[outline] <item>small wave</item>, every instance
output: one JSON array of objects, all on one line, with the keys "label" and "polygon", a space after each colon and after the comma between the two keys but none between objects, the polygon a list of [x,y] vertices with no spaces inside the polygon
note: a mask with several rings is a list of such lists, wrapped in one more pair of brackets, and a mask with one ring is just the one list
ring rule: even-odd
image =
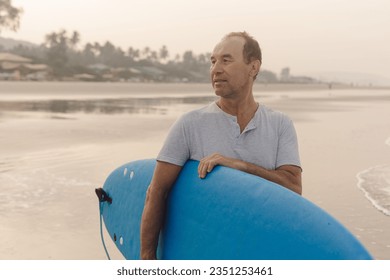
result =
[{"label": "small wave", "polygon": [[[358,186],[364,193],[366,197],[373,205],[375,207],[386,215],[390,216],[390,165],[380,165],[365,170],[357,174],[358,182]],[[390,137],[387,141],[390,141]]]}]

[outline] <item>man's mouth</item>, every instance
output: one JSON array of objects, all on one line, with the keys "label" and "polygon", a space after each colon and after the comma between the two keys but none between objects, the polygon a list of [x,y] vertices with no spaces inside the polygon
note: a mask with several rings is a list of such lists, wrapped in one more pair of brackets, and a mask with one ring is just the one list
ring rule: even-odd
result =
[{"label": "man's mouth", "polygon": [[217,85],[221,85],[227,82],[227,80],[223,79],[214,79],[213,81],[214,85],[219,86]]}]

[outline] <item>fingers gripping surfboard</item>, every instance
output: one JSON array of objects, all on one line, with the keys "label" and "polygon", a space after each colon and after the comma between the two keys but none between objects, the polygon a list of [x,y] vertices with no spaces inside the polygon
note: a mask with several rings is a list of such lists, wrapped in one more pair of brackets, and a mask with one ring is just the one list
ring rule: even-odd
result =
[{"label": "fingers gripping surfboard", "polygon": [[[340,223],[324,211],[304,198],[276,184],[255,176],[232,169],[218,166],[204,179],[200,179],[197,172],[198,162],[189,160],[183,168],[169,196],[166,217],[160,236],[157,254],[159,259],[216,260],[230,259],[235,260],[284,259],[288,260],[365,259],[372,259],[368,252],[354,236]],[[103,189],[111,201],[103,201],[101,212],[106,227],[113,241],[126,259],[140,259],[140,227],[146,192],[151,180],[156,162],[153,158],[129,163],[114,170],[105,181]]]}]

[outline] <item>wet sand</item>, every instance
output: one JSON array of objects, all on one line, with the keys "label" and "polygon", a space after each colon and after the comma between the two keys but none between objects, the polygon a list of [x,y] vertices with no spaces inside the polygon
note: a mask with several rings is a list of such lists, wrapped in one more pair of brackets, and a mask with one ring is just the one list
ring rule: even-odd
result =
[{"label": "wet sand", "polygon": [[[93,84],[26,84],[0,83],[0,222],[2,226],[0,237],[0,259],[105,259],[105,254],[100,241],[98,203],[93,189],[101,186],[109,173],[119,165],[132,160],[155,157],[159,150],[171,124],[182,113],[197,107],[213,98],[208,85],[142,85],[128,86],[119,84],[98,86]],[[390,136],[390,91],[386,89],[328,89],[326,85],[314,87],[304,87],[281,85],[257,86],[257,98],[259,102],[288,114],[293,120],[297,130],[303,167],[304,196],[333,215],[355,234],[377,259],[390,259],[390,217],[377,210],[364,196],[358,185],[357,173],[372,166],[390,163],[390,147],[384,143]],[[113,258],[122,258],[106,234],[106,243]],[[145,98],[151,100],[159,98],[160,102],[145,102]],[[74,100],[85,101],[83,106],[80,102],[70,103],[65,101]],[[60,99],[63,103],[49,103]],[[133,101],[137,96],[143,100]],[[106,99],[118,100],[113,103]],[[198,96],[211,96],[204,99]]]}]

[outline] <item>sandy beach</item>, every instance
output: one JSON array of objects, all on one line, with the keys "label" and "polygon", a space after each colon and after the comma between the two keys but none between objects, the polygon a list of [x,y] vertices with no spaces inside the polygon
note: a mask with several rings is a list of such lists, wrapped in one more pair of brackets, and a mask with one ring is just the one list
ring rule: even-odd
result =
[{"label": "sandy beach", "polygon": [[[0,82],[0,222],[2,226],[0,237],[0,259],[77,259],[105,259],[105,254],[100,240],[98,202],[93,189],[101,186],[108,175],[113,169],[126,162],[144,158],[155,158],[171,125],[178,116],[185,112],[212,101],[214,97],[209,85],[159,85],[71,83],[12,83]],[[367,198],[365,190],[368,180],[365,172],[378,171],[377,167],[381,167],[382,177],[371,176],[369,184],[385,184],[381,203],[389,202],[386,209],[390,212],[390,89],[334,87],[330,90],[327,85],[256,85],[256,99],[262,104],[286,113],[293,119],[298,135],[303,173],[303,195],[338,219],[360,240],[376,259],[390,259],[390,215],[374,206],[373,201]],[[106,242],[111,255],[115,259],[123,259],[107,235]]]}]

